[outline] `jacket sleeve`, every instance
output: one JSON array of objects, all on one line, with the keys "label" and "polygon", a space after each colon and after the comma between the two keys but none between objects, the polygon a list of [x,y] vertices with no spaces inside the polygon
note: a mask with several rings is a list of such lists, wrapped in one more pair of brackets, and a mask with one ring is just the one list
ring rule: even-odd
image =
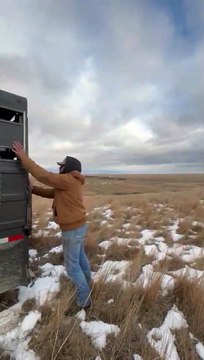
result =
[{"label": "jacket sleeve", "polygon": [[50,187],[58,189],[66,189],[69,187],[71,175],[67,174],[56,174],[48,171],[43,168],[35,163],[34,161],[26,156],[21,160],[23,166],[27,172],[28,172],[35,178],[42,183]]},{"label": "jacket sleeve", "polygon": [[47,198],[54,198],[55,189],[53,188],[46,188],[35,186],[33,186],[32,190],[32,194],[38,195],[39,196]]}]

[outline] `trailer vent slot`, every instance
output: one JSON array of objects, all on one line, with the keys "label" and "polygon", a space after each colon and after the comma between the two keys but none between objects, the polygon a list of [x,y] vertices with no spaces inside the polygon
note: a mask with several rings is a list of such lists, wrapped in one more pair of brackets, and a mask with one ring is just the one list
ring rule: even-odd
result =
[{"label": "trailer vent slot", "polygon": [[0,119],[3,120],[4,120],[16,123],[22,123],[23,115],[21,112],[17,112],[13,110],[11,110],[4,108],[0,107]]}]

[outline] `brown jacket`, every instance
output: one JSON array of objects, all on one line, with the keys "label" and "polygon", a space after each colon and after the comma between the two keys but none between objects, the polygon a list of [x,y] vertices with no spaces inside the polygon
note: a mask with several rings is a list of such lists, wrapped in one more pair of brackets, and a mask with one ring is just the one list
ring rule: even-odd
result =
[{"label": "brown jacket", "polygon": [[37,180],[51,188],[42,188],[34,185],[32,192],[37,195],[44,197],[50,198],[54,198],[53,205],[53,209],[54,219],[59,225],[62,230],[71,230],[81,226],[86,223],[86,212],[85,208],[83,204],[83,195],[82,186],[85,181],[85,177],[76,171],[66,174],[58,174],[50,172],[46,170],[38,165],[31,159],[26,157],[22,160],[22,164],[27,171],[33,175]]}]

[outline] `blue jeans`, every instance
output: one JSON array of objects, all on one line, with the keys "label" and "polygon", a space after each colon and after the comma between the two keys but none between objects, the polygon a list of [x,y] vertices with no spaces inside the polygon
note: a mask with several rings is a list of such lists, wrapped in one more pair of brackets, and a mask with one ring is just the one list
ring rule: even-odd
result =
[{"label": "blue jeans", "polygon": [[90,265],[84,250],[84,242],[87,231],[87,225],[83,225],[83,226],[73,230],[66,231],[62,231],[63,246],[65,266],[67,272],[72,281],[76,288],[76,297],[77,303],[80,307],[89,306],[90,304],[90,288],[91,274]]}]

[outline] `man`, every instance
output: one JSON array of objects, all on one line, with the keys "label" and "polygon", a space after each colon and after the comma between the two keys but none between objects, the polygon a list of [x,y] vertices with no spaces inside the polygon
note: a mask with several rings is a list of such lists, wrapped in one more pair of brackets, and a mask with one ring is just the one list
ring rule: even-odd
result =
[{"label": "man", "polygon": [[54,199],[53,204],[53,213],[55,222],[58,223],[62,231],[64,257],[66,270],[76,288],[76,298],[79,308],[89,308],[91,304],[90,293],[90,286],[91,276],[90,265],[84,250],[84,242],[87,230],[86,217],[86,213],[83,201],[82,187],[85,181],[84,177],[81,173],[81,164],[78,159],[68,156],[61,162],[58,163],[59,167],[59,174],[53,173],[46,170],[38,165],[27,156],[20,142],[14,142],[12,149],[21,162],[26,171],[30,173],[35,178],[42,183],[50,187],[48,188],[42,188],[37,186],[33,186],[32,192],[40,196]]}]

